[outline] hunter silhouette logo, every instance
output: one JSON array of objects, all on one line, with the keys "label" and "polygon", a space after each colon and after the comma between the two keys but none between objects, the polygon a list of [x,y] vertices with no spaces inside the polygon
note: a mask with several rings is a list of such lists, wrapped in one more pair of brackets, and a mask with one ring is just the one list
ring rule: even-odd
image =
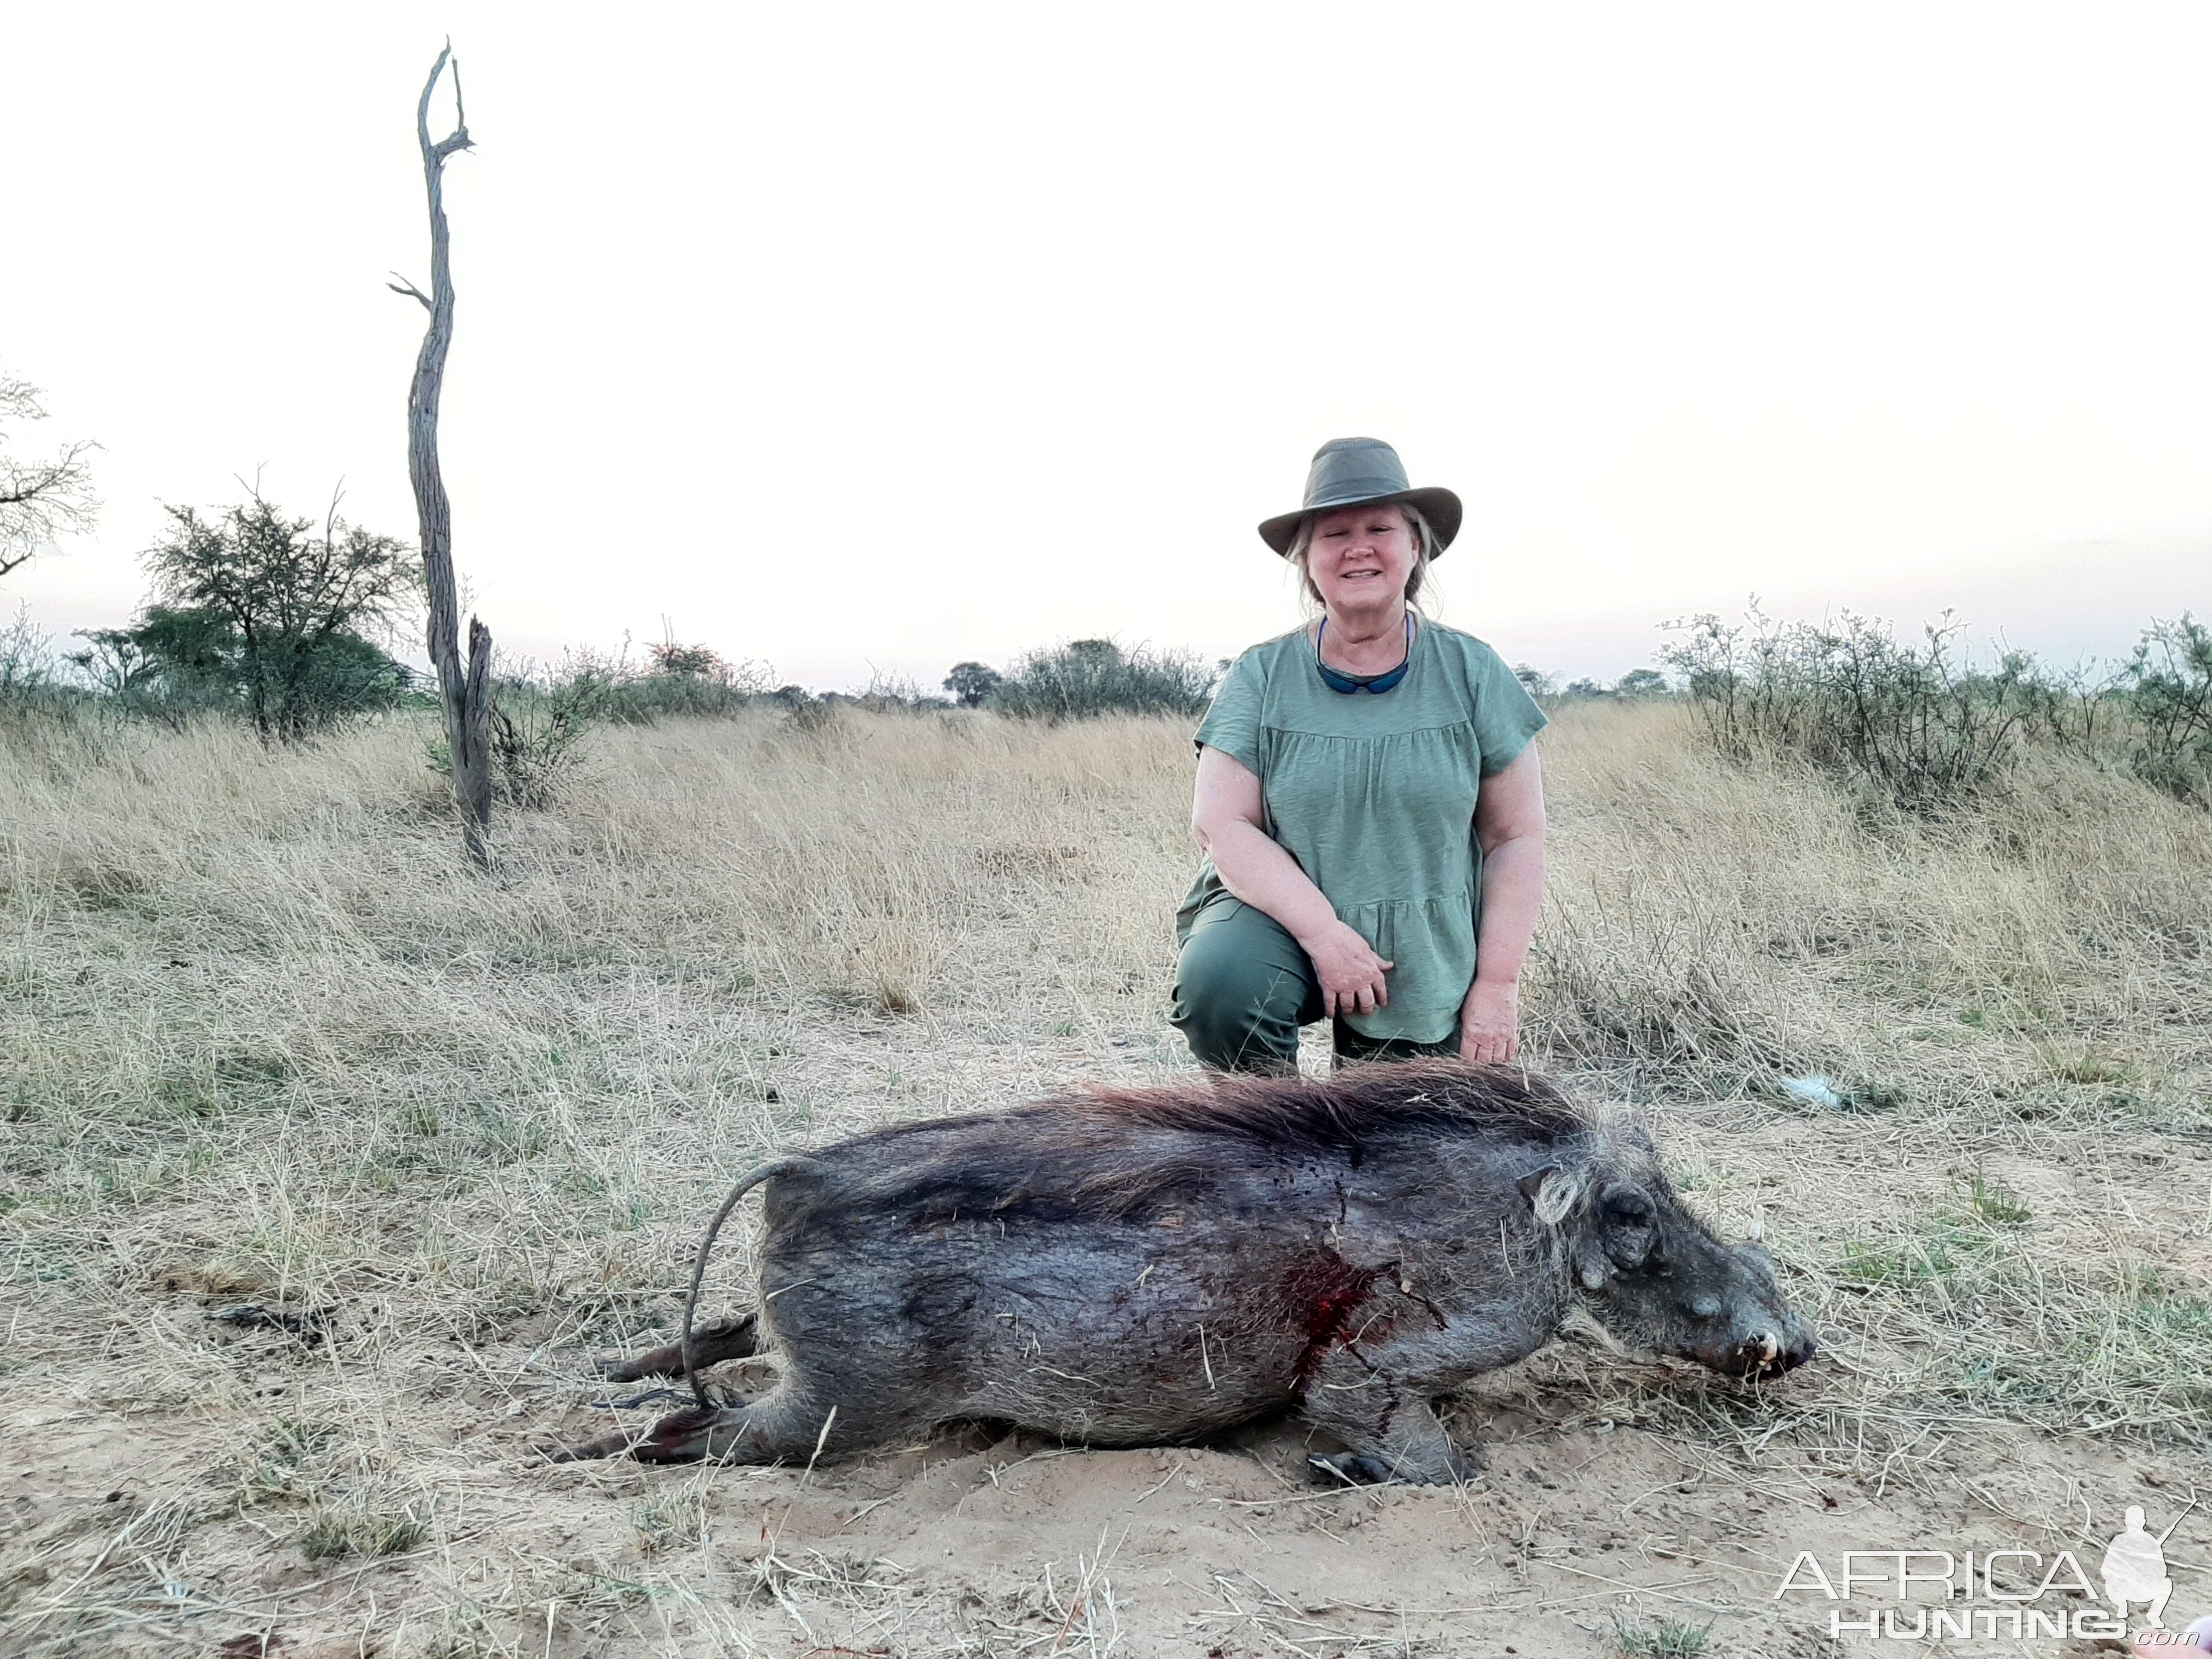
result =
[{"label": "hunter silhouette logo", "polygon": [[2124,1512],[2125,1529],[2111,1541],[2104,1555],[2100,1575],[2115,1613],[2124,1621],[2130,1603],[2145,1602],[2144,1628],[2163,1628],[2162,1613],[2174,1586],[2165,1565],[2163,1545],[2197,1502],[2193,1494],[2189,1504],[2155,1538],[2148,1532],[2143,1508],[2131,1505]]},{"label": "hunter silhouette logo", "polygon": [[[2103,1596],[2074,1552],[2002,1547],[1955,1553],[1938,1548],[1854,1550],[1842,1553],[1834,1574],[1811,1552],[1801,1552],[1784,1576],[1773,1600],[1809,1595],[1826,1601],[1830,1636],[1854,1635],[1908,1642],[1958,1638],[2035,1639],[2039,1638],[2125,1638],[2133,1633],[2138,1650],[2212,1653],[2212,1618],[2200,1619],[2184,1633],[2168,1630],[2163,1616],[2174,1589],[2164,1547],[2199,1501],[2195,1492],[2160,1533],[2152,1534],[2141,1505],[2126,1507],[2124,1528],[2106,1546],[2098,1566]],[[2129,1612],[2137,1607],[2142,1621],[2130,1631]]]}]

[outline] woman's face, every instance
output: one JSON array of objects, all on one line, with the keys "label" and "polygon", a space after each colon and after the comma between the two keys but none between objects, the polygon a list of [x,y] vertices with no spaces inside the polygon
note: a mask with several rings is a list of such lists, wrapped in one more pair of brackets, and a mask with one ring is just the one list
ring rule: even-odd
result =
[{"label": "woman's face", "polygon": [[1414,533],[1399,507],[1387,503],[1334,509],[1316,515],[1306,556],[1307,572],[1329,612],[1370,611],[1400,603],[1417,561]]}]

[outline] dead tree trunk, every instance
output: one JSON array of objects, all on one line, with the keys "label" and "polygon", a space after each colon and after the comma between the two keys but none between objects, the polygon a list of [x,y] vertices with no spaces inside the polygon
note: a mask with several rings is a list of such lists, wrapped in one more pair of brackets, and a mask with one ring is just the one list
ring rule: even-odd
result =
[{"label": "dead tree trunk", "polygon": [[450,507],[438,459],[437,426],[443,372],[452,337],[454,300],[449,265],[449,232],[442,201],[442,166],[450,155],[472,147],[466,127],[457,62],[453,64],[457,125],[449,137],[433,143],[427,117],[434,87],[452,55],[449,42],[434,65],[418,102],[417,127],[425,177],[431,234],[431,283],[428,295],[404,279],[388,285],[418,300],[430,316],[410,391],[408,468],[416,503],[428,611],[428,648],[437,673],[465,850],[477,866],[489,869],[491,786],[488,713],[491,638],[485,625],[471,616],[465,665],[459,654],[456,588],[451,550]]}]

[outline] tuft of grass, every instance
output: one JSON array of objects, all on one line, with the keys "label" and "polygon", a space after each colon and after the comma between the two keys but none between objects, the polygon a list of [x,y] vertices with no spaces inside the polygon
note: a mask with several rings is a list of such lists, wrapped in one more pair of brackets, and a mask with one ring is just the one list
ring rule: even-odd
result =
[{"label": "tuft of grass", "polygon": [[2212,1377],[2209,1379],[2201,1358],[2212,1341],[2212,1297],[2179,1291],[2159,1270],[2137,1274],[2133,1284],[2090,1306],[2075,1323],[2060,1356],[2083,1394],[2112,1402],[2121,1409],[2106,1414],[2126,1418],[2148,1408],[2172,1408],[2201,1425],[2212,1412]]},{"label": "tuft of grass", "polygon": [[705,1492],[694,1485],[654,1494],[632,1505],[629,1519],[647,1554],[691,1547],[700,1544],[707,1535],[708,1518]]},{"label": "tuft of grass", "polygon": [[2070,1047],[2053,1042],[2040,1042],[2036,1045],[2036,1053],[2052,1077],[2060,1081],[2088,1085],[2126,1084],[2136,1080],[2138,1069],[2119,1056],[2093,1048]]},{"label": "tuft of grass", "polygon": [[1844,1242],[1836,1271],[1843,1280],[1869,1287],[1910,1287],[1927,1285],[1957,1275],[1967,1263],[1954,1235],[1940,1231],[1883,1240],[1853,1239]]},{"label": "tuft of grass", "polygon": [[287,1417],[275,1419],[249,1447],[236,1466],[243,1504],[275,1500],[304,1500],[321,1493],[326,1482],[322,1466],[323,1455],[335,1431],[335,1425],[322,1419]]},{"label": "tuft of grass", "polygon": [[2008,1188],[1977,1170],[1965,1178],[1956,1211],[1940,1206],[1908,1219],[1903,1231],[1844,1239],[1834,1269],[1842,1280],[1868,1287],[1912,1288],[1946,1282],[1989,1269],[2002,1257],[2005,1247],[1996,1230],[2021,1227],[2032,1218],[2031,1210]]},{"label": "tuft of grass", "polygon": [[1620,1659],[1698,1659],[1710,1644],[1712,1625],[1711,1621],[1700,1626],[1668,1619],[1646,1622],[1616,1612],[1613,1616],[1612,1643]]},{"label": "tuft of grass", "polygon": [[317,1504],[311,1509],[307,1525],[300,1538],[300,1547],[307,1559],[332,1559],[349,1557],[376,1558],[409,1553],[428,1540],[430,1528],[411,1505],[390,1505],[357,1496]]},{"label": "tuft of grass", "polygon": [[1964,1201],[1965,1212],[1970,1218],[2002,1226],[2021,1226],[2032,1218],[2032,1211],[2010,1189],[1976,1170],[1968,1177]]},{"label": "tuft of grass", "polygon": [[2171,1285],[2160,1272],[2130,1269],[2115,1284],[2053,1289],[2022,1275],[2019,1282],[1993,1284],[1989,1298],[1999,1317],[1984,1322],[2000,1346],[1957,1370],[1952,1384],[1964,1398],[1979,1407],[2055,1429],[2154,1431],[2201,1442],[2203,1424],[2212,1418],[2212,1386],[2200,1359],[2212,1339],[2212,1298]]}]

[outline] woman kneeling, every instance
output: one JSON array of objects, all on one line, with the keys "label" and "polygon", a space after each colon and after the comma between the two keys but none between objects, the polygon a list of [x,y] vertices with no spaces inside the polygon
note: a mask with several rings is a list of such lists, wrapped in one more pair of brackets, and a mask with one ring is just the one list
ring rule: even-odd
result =
[{"label": "woman kneeling", "polygon": [[1454,1054],[1471,1063],[1510,1062],[1518,1049],[1518,982],[1541,902],[1545,817],[1535,736],[1547,717],[1489,645],[1425,618],[1414,606],[1426,567],[1457,534],[1462,503],[1449,489],[1409,488],[1395,451],[1371,438],[1328,443],[1316,455],[1303,507],[1259,526],[1267,545],[1297,566],[1317,616],[1304,627],[1246,651],[1231,667],[1199,731],[1194,830],[1206,858],[1177,918],[1181,950],[1172,1018],[1202,1064],[1225,1071],[1295,1069],[1300,1026],[1330,1018],[1339,1060]]}]

